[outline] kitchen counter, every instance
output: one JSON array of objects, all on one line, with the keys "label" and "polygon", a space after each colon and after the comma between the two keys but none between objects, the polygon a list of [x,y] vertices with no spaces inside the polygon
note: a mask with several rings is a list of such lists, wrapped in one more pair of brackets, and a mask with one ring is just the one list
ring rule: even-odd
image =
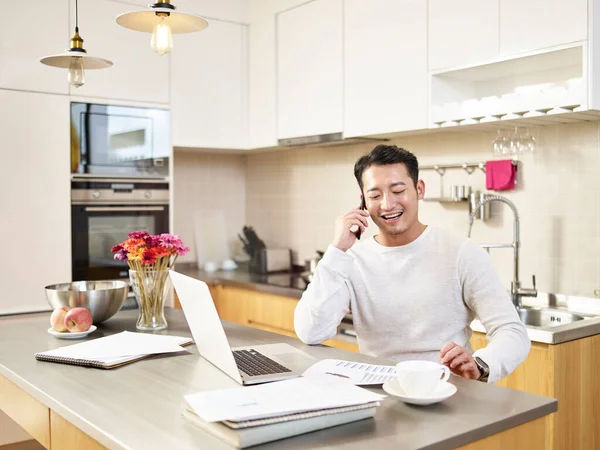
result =
[{"label": "kitchen counter", "polygon": [[286,272],[266,274],[257,274],[249,273],[246,265],[242,265],[235,270],[231,271],[220,270],[215,272],[205,272],[204,270],[198,269],[196,264],[185,263],[187,264],[177,264],[175,270],[178,272],[194,278],[199,279],[209,284],[218,284],[229,285],[287,297],[300,298],[307,285],[299,273]]},{"label": "kitchen counter", "polygon": [[[48,448],[66,448],[57,440],[76,435],[78,442],[71,442],[68,448],[99,448],[98,443],[109,449],[226,449],[230,447],[193,426],[181,417],[183,395],[209,389],[236,387],[237,383],[199,356],[195,346],[188,347],[188,353],[182,355],[156,356],[111,370],[103,370],[36,361],[33,353],[71,344],[47,334],[49,314],[36,314],[1,321],[0,335],[0,407],[29,431],[32,427],[34,406],[41,408],[42,426],[36,429],[40,437],[45,430],[48,437]],[[502,448],[524,443],[529,448],[543,448],[547,422],[545,416],[557,410],[557,402],[553,399],[452,376],[451,382],[459,388],[457,394],[442,403],[425,407],[409,406],[390,396],[385,399],[373,420],[366,420],[316,432],[257,447],[296,449],[321,448],[363,449],[370,444],[381,449],[446,449],[474,443],[466,448],[489,448],[490,440],[507,439],[501,442]],[[224,322],[225,330],[232,346],[279,342],[286,342],[304,351],[317,359],[328,358],[349,359],[367,363],[386,364],[390,361],[321,346],[307,346],[294,339],[235,324]],[[98,337],[126,330],[134,331],[138,311],[122,311],[102,325],[89,337]],[[190,336],[189,330],[181,310],[167,309],[169,328],[164,334]],[[59,427],[71,427],[69,433],[58,432]],[[51,421],[44,431],[43,419]],[[384,393],[381,388],[375,386],[374,391]]]}]

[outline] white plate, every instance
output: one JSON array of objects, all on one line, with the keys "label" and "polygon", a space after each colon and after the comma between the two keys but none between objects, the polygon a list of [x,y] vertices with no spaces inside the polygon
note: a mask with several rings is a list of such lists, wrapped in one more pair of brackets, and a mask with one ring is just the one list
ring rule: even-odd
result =
[{"label": "white plate", "polygon": [[391,395],[395,396],[401,399],[403,402],[418,405],[427,405],[436,403],[447,399],[457,392],[456,386],[448,382],[441,382],[436,389],[430,396],[424,397],[410,397],[403,391],[397,379],[394,379],[383,384],[384,391]]},{"label": "white plate", "polygon": [[51,326],[47,331],[54,336],[61,339],[79,339],[84,337],[88,335],[97,329],[96,325],[92,325],[87,331],[83,332],[59,332],[55,331]]}]

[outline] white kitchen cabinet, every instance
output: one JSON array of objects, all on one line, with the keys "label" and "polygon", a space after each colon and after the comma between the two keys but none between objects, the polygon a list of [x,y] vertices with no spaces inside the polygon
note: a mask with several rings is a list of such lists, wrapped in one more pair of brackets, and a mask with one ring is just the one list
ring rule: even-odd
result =
[{"label": "white kitchen cabinet", "polygon": [[571,43],[587,39],[588,23],[588,0],[500,0],[500,53],[505,54],[511,54],[524,52]]},{"label": "white kitchen cabinet", "polygon": [[421,0],[345,0],[344,23],[344,71],[345,81],[344,104],[344,137],[350,137],[428,128],[427,15],[427,4]]},{"label": "white kitchen cabinet", "polygon": [[272,147],[277,146],[276,75],[276,48],[275,37],[276,33],[275,16],[271,15],[253,22],[249,27],[249,122],[250,148]]},{"label": "white kitchen cabinet", "polygon": [[[114,65],[110,68],[86,71],[86,81],[83,87],[70,89],[71,95],[128,101],[169,104],[169,55],[160,56],[150,48],[151,34],[132,31],[118,25],[115,20],[118,15],[132,10],[132,6],[111,0],[79,0],[79,19],[80,33],[84,41],[84,46],[90,55],[111,60]],[[174,46],[176,46],[179,36],[174,36]]]},{"label": "white kitchen cabinet", "polygon": [[172,139],[174,146],[181,147],[242,149],[248,147],[247,116],[247,79],[246,26],[217,20],[209,20],[209,27],[201,32],[177,36],[176,48],[172,53],[171,82]]},{"label": "white kitchen cabinet", "polygon": [[342,20],[342,0],[316,0],[277,15],[277,81],[278,115],[278,138],[286,138],[322,134],[343,131],[343,43]]},{"label": "white kitchen cabinet", "polygon": [[70,27],[69,18],[69,0],[54,0],[50,2],[45,0],[18,0],[20,1],[4,2],[2,10],[3,19],[0,29],[0,88],[67,94],[68,90],[67,71],[44,65],[38,61],[42,57],[60,53],[67,49],[74,26]]},{"label": "white kitchen cabinet", "polygon": [[68,282],[71,278],[70,168],[69,98],[65,95],[44,94],[6,90],[0,90],[0,133],[3,137],[2,154],[4,171],[0,181],[0,204],[2,208],[2,219],[0,223],[0,234],[3,238],[3,257],[0,264],[0,277],[3,291],[0,297],[0,314],[46,310],[50,309],[44,294],[44,286],[55,283]]},{"label": "white kitchen cabinet", "polygon": [[482,64],[488,62],[499,55],[498,29],[498,0],[429,0],[429,69],[434,70],[467,65]]}]

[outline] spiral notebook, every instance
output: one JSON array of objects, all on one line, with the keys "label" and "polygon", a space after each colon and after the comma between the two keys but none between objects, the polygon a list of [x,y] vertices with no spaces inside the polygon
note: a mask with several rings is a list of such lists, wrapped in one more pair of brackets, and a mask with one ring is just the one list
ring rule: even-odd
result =
[{"label": "spiral notebook", "polygon": [[35,354],[35,360],[106,369],[111,369],[158,354],[176,353],[186,351],[183,347],[193,343],[192,339],[187,337],[138,333],[124,331],[116,334],[72,345],[65,346]]}]

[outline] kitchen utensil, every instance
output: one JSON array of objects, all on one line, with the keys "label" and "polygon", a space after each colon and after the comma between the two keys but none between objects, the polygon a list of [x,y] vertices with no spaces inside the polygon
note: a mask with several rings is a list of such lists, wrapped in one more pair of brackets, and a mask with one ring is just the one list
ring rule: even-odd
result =
[{"label": "kitchen utensil", "polygon": [[45,287],[46,298],[51,307],[55,309],[62,306],[66,306],[70,308],[83,307],[87,309],[91,312],[94,324],[97,324],[110,318],[120,310],[124,303],[129,292],[129,284],[124,281],[118,280],[102,280],[98,281],[80,281],[50,285]]},{"label": "kitchen utensil", "polygon": [[244,226],[243,229],[244,236],[252,252],[255,252],[256,250],[266,248],[266,246],[263,241],[259,238],[253,228],[249,226]]}]

